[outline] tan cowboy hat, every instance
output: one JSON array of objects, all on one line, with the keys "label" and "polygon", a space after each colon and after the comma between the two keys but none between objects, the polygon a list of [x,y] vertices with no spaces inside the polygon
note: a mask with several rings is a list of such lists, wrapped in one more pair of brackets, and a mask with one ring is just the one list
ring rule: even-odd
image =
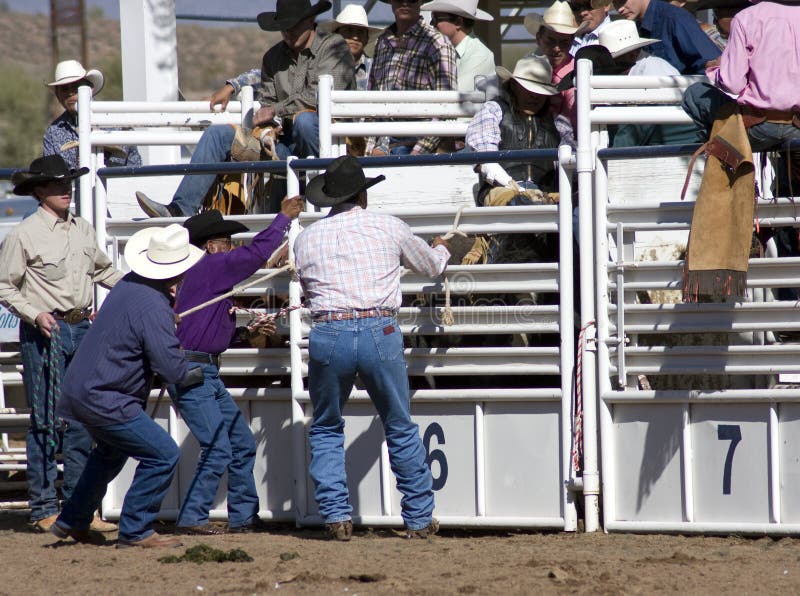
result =
[{"label": "tan cowboy hat", "polygon": [[57,63],[55,71],[54,81],[46,85],[53,87],[64,85],[86,79],[91,85],[92,89],[92,94],[95,95],[104,87],[104,76],[99,70],[93,69],[87,71],[77,60],[68,60]]},{"label": "tan cowboy hat", "polygon": [[145,278],[156,280],[162,280],[176,277],[184,273],[201,259],[205,253],[198,248],[190,244],[188,229],[178,224],[172,224],[166,227],[150,227],[137,231],[127,242],[124,253],[125,259],[132,271]]},{"label": "tan cowboy hat", "polygon": [[524,19],[524,24],[529,33],[535,37],[539,30],[543,26],[561,34],[573,35],[577,33],[579,28],[571,8],[568,2],[560,0],[556,0],[542,15],[534,13],[526,15]]},{"label": "tan cowboy hat", "polygon": [[368,41],[366,46],[371,46],[383,30],[382,28],[374,27],[369,25],[368,19],[366,11],[362,6],[354,4],[347,4],[341,11],[334,20],[323,23],[318,26],[320,30],[334,33],[344,26],[362,27],[368,31]]},{"label": "tan cowboy hat", "polygon": [[507,69],[501,66],[496,66],[496,72],[501,81],[505,82],[513,78],[529,92],[544,95],[556,95],[558,92],[554,85],[551,84],[552,76],[552,68],[548,60],[543,56],[533,56],[520,59],[516,64],[513,73]]},{"label": "tan cowboy hat", "polygon": [[437,12],[445,13],[463,17],[469,19],[483,21],[493,21],[494,17],[489,13],[477,8],[478,0],[433,0],[422,5],[420,9],[424,11]]},{"label": "tan cowboy hat", "polygon": [[602,30],[598,37],[599,44],[607,48],[614,59],[618,57],[639,48],[657,43],[661,40],[658,39],[640,38],[636,25],[634,21],[624,20],[618,20],[612,22]]}]

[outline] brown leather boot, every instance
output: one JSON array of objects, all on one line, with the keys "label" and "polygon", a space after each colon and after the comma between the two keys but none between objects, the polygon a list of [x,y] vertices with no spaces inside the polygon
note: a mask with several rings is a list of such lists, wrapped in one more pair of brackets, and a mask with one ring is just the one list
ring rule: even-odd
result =
[{"label": "brown leather boot", "polygon": [[150,548],[175,548],[183,545],[179,538],[168,536],[162,536],[154,532],[145,538],[139,540],[131,541],[120,538],[117,544],[118,549],[122,548],[137,547],[149,549]]}]

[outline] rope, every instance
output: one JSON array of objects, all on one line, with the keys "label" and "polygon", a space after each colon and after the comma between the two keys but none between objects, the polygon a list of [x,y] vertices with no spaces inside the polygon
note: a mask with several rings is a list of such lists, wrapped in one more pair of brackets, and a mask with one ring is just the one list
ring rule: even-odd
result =
[{"label": "rope", "polygon": [[578,350],[576,360],[576,376],[575,407],[573,427],[572,464],[575,472],[579,472],[581,468],[581,461],[583,454],[583,411],[582,388],[582,357],[585,347],[585,333],[590,327],[594,326],[595,321],[591,320],[579,330],[578,345]]},{"label": "rope", "polygon": [[229,311],[231,314],[240,313],[248,314],[251,318],[247,325],[248,331],[255,331],[267,321],[273,321],[286,315],[295,310],[302,308],[305,305],[301,304],[295,306],[285,307],[274,313],[265,313],[250,309],[234,306]]},{"label": "rope", "polygon": [[453,224],[451,228],[442,238],[444,240],[450,240],[453,236],[458,235],[466,238],[467,234],[462,231],[458,228],[461,216],[462,216],[463,210],[466,206],[462,205],[458,210],[455,217]]},{"label": "rope", "polygon": [[[44,364],[34,377],[33,384],[33,394],[32,407],[34,422],[37,429],[44,429],[47,441],[51,447],[56,447],[56,427],[55,406],[60,397],[63,363],[63,354],[59,328],[57,323],[51,330],[49,345],[45,345],[42,356]],[[46,395],[42,396],[42,387],[45,382],[45,368],[48,372],[47,387]],[[44,415],[41,411],[42,397],[44,401]]]}]

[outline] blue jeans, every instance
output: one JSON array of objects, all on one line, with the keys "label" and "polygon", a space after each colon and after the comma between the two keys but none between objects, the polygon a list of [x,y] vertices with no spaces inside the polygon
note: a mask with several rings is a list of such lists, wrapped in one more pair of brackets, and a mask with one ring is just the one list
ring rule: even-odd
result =
[{"label": "blue jeans", "polygon": [[309,391],[314,410],[309,436],[311,454],[310,473],[316,488],[315,496],[320,513],[327,524],[350,519],[352,510],[349,500],[345,463],[343,410],[358,374],[377,410],[384,427],[391,467],[402,495],[402,516],[407,528],[413,530],[425,528],[431,523],[434,506],[431,472],[425,462],[425,453],[417,425],[411,420],[409,390],[406,366],[403,356],[403,339],[396,320],[393,316],[314,323],[309,336]]},{"label": "blue jeans", "polygon": [[[49,388],[49,367],[44,356],[51,342],[32,325],[22,322],[20,326],[20,338],[23,368],[23,379],[27,405],[31,410],[30,425],[26,438],[27,475],[29,498],[31,512],[30,519],[36,521],[58,513],[58,498],[55,486],[57,475],[56,453],[61,453],[64,465],[62,492],[64,499],[69,498],[82,472],[92,445],[92,438],[78,422],[64,423],[62,433],[58,429],[58,420],[48,408],[47,395]],[[58,331],[61,347],[63,368],[60,373],[62,377],[90,325],[87,320],[73,325],[58,320]],[[54,435],[38,423],[46,423],[51,417],[57,425]]]},{"label": "blue jeans", "polygon": [[[302,157],[319,156],[319,124],[316,112],[304,112],[297,115],[292,122],[287,122],[275,151],[283,161],[291,155]],[[231,147],[235,133],[234,128],[228,125],[211,125],[202,135],[190,160],[191,164],[230,162]],[[198,212],[206,195],[216,179],[216,174],[185,175],[172,198],[172,205],[178,208],[186,216],[191,216]]]},{"label": "blue jeans", "polygon": [[258,517],[259,501],[253,474],[256,451],[256,444],[247,422],[220,378],[218,368],[210,363],[203,365],[204,383],[188,388],[175,388],[176,404],[182,417],[200,444],[201,451],[195,474],[186,494],[177,521],[177,526],[194,526],[207,524],[222,474],[228,470],[228,522],[231,527],[246,525]]},{"label": "blue jeans", "polygon": [[133,480],[125,496],[119,522],[119,537],[124,540],[135,541],[146,538],[153,533],[151,525],[169,488],[179,457],[179,447],[167,433],[143,411],[138,416],[124,423],[87,428],[97,443],[90,453],[85,469],[70,498],[64,504],[57,521],[62,528],[85,530],[92,521],[93,513],[99,506],[110,482],[118,475],[129,457],[139,461]]},{"label": "blue jeans", "polygon": [[[687,113],[705,133],[705,138],[709,137],[715,116],[724,105],[735,101],[719,89],[707,83],[696,83],[685,89],[682,106]],[[790,139],[800,138],[800,129],[790,124],[782,124],[770,122],[763,122],[748,129],[748,135],[751,145],[751,149],[755,152],[778,147]]]}]

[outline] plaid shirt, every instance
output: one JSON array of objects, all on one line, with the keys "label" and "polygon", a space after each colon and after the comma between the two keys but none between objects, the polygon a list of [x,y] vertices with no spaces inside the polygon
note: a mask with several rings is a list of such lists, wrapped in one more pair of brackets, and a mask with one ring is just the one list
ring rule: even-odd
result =
[{"label": "plaid shirt", "polygon": [[450,254],[444,246],[429,247],[425,241],[414,235],[408,225],[396,217],[383,213],[365,210],[347,204],[333,208],[328,216],[305,229],[297,238],[294,245],[296,269],[312,314],[328,311],[344,311],[356,309],[382,308],[396,310],[400,307],[402,295],[400,287],[401,263],[418,272],[433,277],[439,276],[445,269]]},{"label": "plaid shirt", "polygon": [[[438,91],[458,89],[456,64],[457,54],[451,43],[439,32],[426,23],[420,18],[419,22],[402,35],[396,35],[396,23],[387,28],[377,40],[368,85],[368,90],[434,90]],[[418,140],[414,149],[423,153],[430,153],[438,146],[439,140],[433,136]]]}]

